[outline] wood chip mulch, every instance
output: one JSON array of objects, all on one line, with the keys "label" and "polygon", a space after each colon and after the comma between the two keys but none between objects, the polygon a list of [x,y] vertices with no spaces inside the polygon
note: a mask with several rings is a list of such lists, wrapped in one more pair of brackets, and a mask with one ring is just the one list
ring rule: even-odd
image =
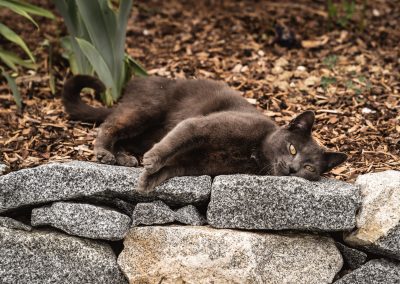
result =
[{"label": "wood chip mulch", "polygon": [[[241,91],[244,97],[279,124],[284,125],[297,114],[305,110],[314,110],[317,118],[314,134],[317,139],[330,149],[346,152],[349,156],[348,162],[332,171],[329,176],[352,182],[359,174],[390,169],[400,169],[400,15],[400,5],[394,1],[387,0],[373,1],[357,1],[356,10],[353,17],[345,27],[329,22],[324,1],[153,1],[135,1],[127,33],[127,52],[143,64],[150,74],[176,78],[209,78],[226,81],[230,86]],[[6,11],[0,11],[0,20],[25,37],[28,44],[37,57],[39,68],[35,71],[22,70],[18,80],[24,102],[22,111],[17,110],[5,81],[0,81],[0,158],[14,170],[31,167],[53,161],[82,160],[93,160],[93,144],[97,128],[92,124],[68,121],[62,107],[59,95],[63,82],[71,74],[57,39],[66,32],[61,20],[54,21],[38,19],[41,28],[38,32],[31,24]],[[56,79],[56,93],[52,94],[49,85],[50,76],[49,69]],[[54,7],[42,0],[31,1],[54,10]],[[0,38],[0,45],[16,50],[12,45]],[[92,104],[99,104],[88,94],[86,100]]]}]

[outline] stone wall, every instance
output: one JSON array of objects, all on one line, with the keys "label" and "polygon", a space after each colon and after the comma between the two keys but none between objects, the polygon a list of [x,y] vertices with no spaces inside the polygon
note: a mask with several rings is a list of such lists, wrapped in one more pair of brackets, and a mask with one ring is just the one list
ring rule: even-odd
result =
[{"label": "stone wall", "polygon": [[301,178],[239,175],[211,177],[180,177],[169,180],[149,195],[138,194],[135,190],[140,168],[127,168],[84,162],[56,163],[10,173],[0,177],[0,283],[285,283],[400,283],[400,171],[389,171],[360,176],[354,184],[327,179],[312,183]]}]

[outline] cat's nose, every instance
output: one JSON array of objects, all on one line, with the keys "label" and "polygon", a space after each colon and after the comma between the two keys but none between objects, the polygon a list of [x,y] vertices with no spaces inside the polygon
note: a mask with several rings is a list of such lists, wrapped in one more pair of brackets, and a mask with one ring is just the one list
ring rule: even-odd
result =
[{"label": "cat's nose", "polygon": [[289,174],[297,173],[296,172],[296,170],[291,166],[289,166]]}]

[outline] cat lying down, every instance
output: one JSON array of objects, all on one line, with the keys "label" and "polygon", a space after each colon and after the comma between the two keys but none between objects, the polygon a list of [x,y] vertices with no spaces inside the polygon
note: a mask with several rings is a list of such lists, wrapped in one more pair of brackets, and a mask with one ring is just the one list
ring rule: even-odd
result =
[{"label": "cat lying down", "polygon": [[171,177],[187,175],[216,175],[241,173],[283,176],[296,176],[311,180],[318,180],[321,174],[346,161],[346,155],[342,153],[327,151],[313,140],[311,134],[314,121],[314,113],[308,110],[294,118],[287,126],[279,127],[269,118],[264,115],[246,101],[240,94],[223,83],[209,80],[175,80],[159,77],[135,78],[127,85],[123,96],[117,105],[111,108],[94,108],[84,103],[80,97],[81,88],[92,88],[98,93],[104,92],[105,87],[97,78],[84,75],[79,75],[67,80],[63,92],[63,101],[65,108],[71,119],[85,121],[102,123],[94,146],[94,152],[98,162],[128,166],[138,166],[139,162],[136,157],[143,155],[143,165],[145,169],[139,179],[139,191],[150,192],[158,185]]}]

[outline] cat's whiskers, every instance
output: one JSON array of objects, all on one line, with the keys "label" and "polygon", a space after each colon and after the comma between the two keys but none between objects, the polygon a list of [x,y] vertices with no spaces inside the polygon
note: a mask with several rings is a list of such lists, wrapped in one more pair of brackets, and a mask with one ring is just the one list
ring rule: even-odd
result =
[{"label": "cat's whiskers", "polygon": [[273,163],[271,164],[267,164],[262,168],[260,170],[258,174],[258,175],[265,174],[263,175],[267,174],[271,174],[271,170],[273,169],[276,164],[277,163]]}]

